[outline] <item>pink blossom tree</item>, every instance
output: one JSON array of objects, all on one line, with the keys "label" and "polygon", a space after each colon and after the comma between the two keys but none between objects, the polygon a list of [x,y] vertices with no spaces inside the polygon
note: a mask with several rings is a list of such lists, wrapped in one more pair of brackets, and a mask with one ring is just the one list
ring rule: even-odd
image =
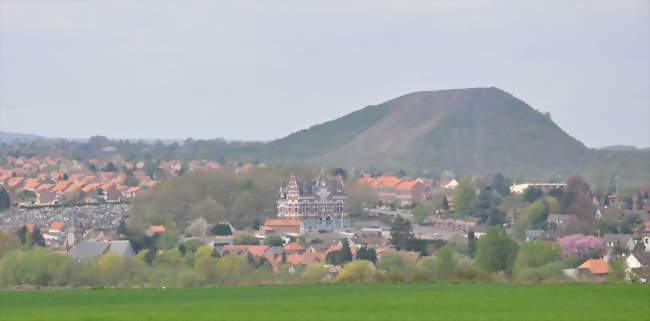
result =
[{"label": "pink blossom tree", "polygon": [[563,253],[565,257],[573,255],[580,257],[584,257],[590,253],[597,253],[601,256],[604,252],[604,247],[601,238],[593,236],[588,236],[581,234],[575,234],[559,238],[558,242],[563,249]]}]

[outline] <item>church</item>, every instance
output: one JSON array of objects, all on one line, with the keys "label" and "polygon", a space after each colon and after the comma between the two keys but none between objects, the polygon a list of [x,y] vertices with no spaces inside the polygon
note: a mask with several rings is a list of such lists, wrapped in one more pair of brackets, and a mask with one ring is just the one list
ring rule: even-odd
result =
[{"label": "church", "polygon": [[315,181],[299,181],[292,175],[287,182],[283,182],[278,192],[277,199],[277,217],[283,219],[300,219],[303,223],[303,229],[306,231],[331,231],[337,229],[341,229],[348,226],[348,222],[346,206],[347,197],[344,194],[344,183],[340,175],[334,180],[329,180],[322,170],[321,173]]}]

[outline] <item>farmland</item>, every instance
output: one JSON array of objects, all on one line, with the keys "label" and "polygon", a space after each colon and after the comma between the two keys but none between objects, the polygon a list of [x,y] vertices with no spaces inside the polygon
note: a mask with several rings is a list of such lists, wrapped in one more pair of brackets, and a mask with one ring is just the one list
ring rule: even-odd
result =
[{"label": "farmland", "polygon": [[221,288],[163,289],[120,289],[0,291],[0,321],[53,320],[282,320],[520,320],[650,320],[650,287],[641,285],[610,284],[606,285],[588,284],[413,284],[390,285],[375,284],[371,285],[304,285]]}]

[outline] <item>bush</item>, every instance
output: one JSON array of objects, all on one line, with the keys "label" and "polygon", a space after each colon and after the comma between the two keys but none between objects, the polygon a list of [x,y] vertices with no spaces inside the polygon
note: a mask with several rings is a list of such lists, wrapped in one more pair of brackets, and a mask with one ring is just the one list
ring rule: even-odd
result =
[{"label": "bush", "polygon": [[397,252],[386,252],[381,255],[376,266],[384,271],[386,279],[391,282],[405,282],[412,279],[414,270],[414,265],[411,260],[401,253]]},{"label": "bush", "polygon": [[374,266],[371,262],[363,260],[358,260],[349,263],[345,265],[337,277],[335,282],[342,283],[368,283],[372,282],[376,280],[376,271]]},{"label": "bush", "polygon": [[302,281],[305,283],[320,283],[324,281],[328,275],[328,270],[320,263],[312,263],[307,267],[302,275]]}]

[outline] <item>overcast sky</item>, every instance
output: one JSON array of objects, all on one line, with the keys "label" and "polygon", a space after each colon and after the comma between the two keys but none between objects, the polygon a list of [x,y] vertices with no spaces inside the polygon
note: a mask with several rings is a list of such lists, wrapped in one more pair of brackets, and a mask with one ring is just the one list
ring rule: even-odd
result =
[{"label": "overcast sky", "polygon": [[554,120],[567,132],[591,147],[619,144],[650,146],[650,36],[649,1],[420,1],[416,0],[274,1],[58,1],[0,0],[0,130],[60,137],[82,138],[93,135],[146,138],[186,138],[273,139],[413,91],[495,86],[515,95],[542,112],[550,111]]}]

